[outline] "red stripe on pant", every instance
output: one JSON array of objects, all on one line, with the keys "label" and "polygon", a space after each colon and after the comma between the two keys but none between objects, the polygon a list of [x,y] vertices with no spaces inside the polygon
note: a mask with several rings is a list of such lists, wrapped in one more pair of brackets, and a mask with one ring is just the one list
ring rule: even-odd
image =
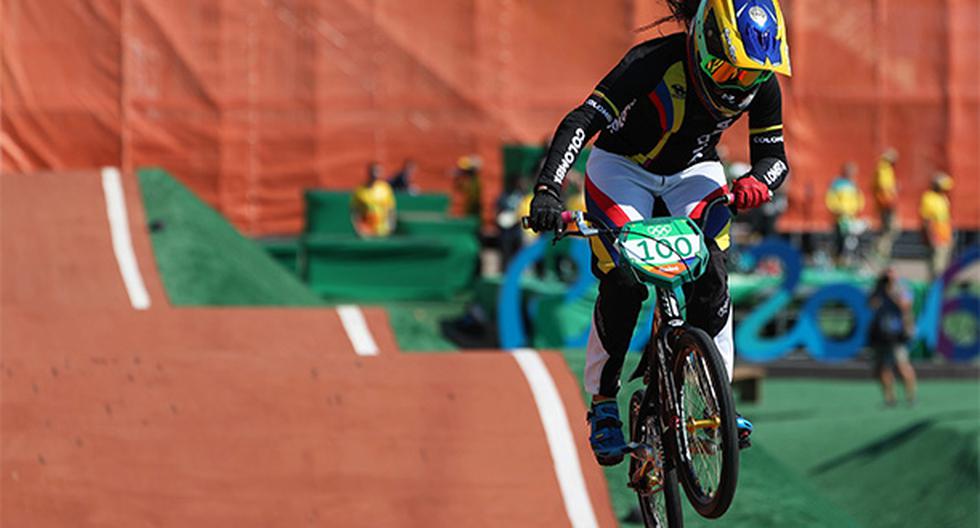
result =
[{"label": "red stripe on pant", "polygon": [[631,220],[622,208],[596,186],[595,186],[586,173],[585,184],[587,193],[594,202],[601,208],[603,212],[610,220],[616,224],[616,227],[621,227]]},{"label": "red stripe on pant", "polygon": [[722,186],[714,191],[698,202],[698,203],[692,210],[689,217],[695,220],[699,219],[702,215],[707,204],[711,201],[728,192],[727,186]]}]

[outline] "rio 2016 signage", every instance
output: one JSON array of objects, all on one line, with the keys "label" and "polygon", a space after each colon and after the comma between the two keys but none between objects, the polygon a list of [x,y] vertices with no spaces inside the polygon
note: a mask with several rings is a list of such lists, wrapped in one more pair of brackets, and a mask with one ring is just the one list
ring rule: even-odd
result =
[{"label": "rio 2016 signage", "polygon": [[[781,240],[772,239],[750,249],[746,253],[749,259],[757,262],[764,258],[775,258],[781,262],[784,272],[783,279],[778,291],[740,322],[735,333],[736,348],[741,358],[757,362],[771,361],[785,355],[798,346],[803,347],[816,359],[824,361],[839,361],[853,358],[866,344],[872,314],[867,304],[867,294],[851,284],[831,284],[823,286],[809,296],[800,310],[796,324],[785,334],[770,338],[761,337],[761,331],[774,317],[788,306],[800,281],[802,269],[802,257],[796,249]],[[957,274],[972,263],[980,259],[980,251],[972,250],[964,255],[930,286],[924,307],[917,318],[915,340],[920,340],[949,360],[962,361],[971,359],[980,353],[980,342],[977,337],[977,324],[980,317],[980,299],[967,293],[961,293],[944,301],[944,292]],[[831,303],[848,307],[854,316],[854,328],[848,337],[837,339],[826,336],[817,323],[820,309]],[[953,314],[965,315],[973,319],[973,337],[956,341],[949,335],[941,323]]]},{"label": "rio 2016 signage", "polygon": [[[747,250],[743,257],[756,262],[771,257],[780,261],[784,272],[781,284],[774,295],[762,303],[738,323],[735,335],[736,349],[741,357],[749,361],[762,362],[778,359],[798,347],[804,347],[815,359],[830,362],[851,359],[866,345],[872,315],[867,303],[868,293],[853,285],[842,283],[825,285],[809,296],[801,307],[795,325],[782,335],[771,337],[762,337],[763,330],[775,316],[785,311],[792,301],[802,276],[803,260],[798,250],[778,239],[770,239]],[[980,354],[980,341],[977,334],[980,323],[980,298],[965,291],[946,297],[945,292],[958,273],[980,259],[980,250],[974,249],[964,254],[939,278],[930,286],[924,305],[917,318],[915,339],[952,361],[968,361]],[[498,332],[502,348],[516,348],[526,346],[527,339],[521,309],[520,279],[523,272],[544,256],[547,241],[539,240],[521,251],[507,269],[498,300]],[[842,338],[827,336],[818,325],[819,312],[829,304],[846,306],[854,316],[853,332]],[[952,317],[971,318],[972,324],[963,325],[972,330],[972,336],[950,336],[942,323]],[[566,302],[583,295],[588,288],[594,287],[594,281],[588,273],[582,273],[566,294]],[[570,255],[581,270],[588,269],[589,255],[587,244],[577,239],[570,249]],[[649,335],[649,322],[640,322],[630,349],[640,349]],[[566,346],[583,346],[585,334],[568,339]]]},{"label": "rio 2016 signage", "polygon": [[[866,306],[866,294],[851,284],[831,284],[818,289],[802,306],[796,324],[785,334],[772,338],[760,337],[762,329],[792,302],[802,274],[802,257],[796,249],[783,241],[774,239],[766,241],[748,250],[745,255],[750,261],[757,262],[765,258],[773,258],[781,262],[784,273],[782,282],[777,292],[759,306],[739,323],[735,335],[736,350],[742,358],[757,362],[770,361],[783,356],[798,346],[804,346],[815,359],[830,361],[848,359],[857,354],[865,343],[872,316]],[[822,307],[831,302],[849,307],[854,316],[854,330],[849,337],[834,340],[824,335],[818,323],[818,315]]]}]

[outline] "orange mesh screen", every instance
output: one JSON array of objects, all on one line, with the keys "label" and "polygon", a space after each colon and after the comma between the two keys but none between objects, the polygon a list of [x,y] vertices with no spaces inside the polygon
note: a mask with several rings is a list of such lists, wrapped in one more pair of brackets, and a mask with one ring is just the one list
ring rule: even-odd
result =
[{"label": "orange mesh screen", "polygon": [[[249,234],[294,233],[302,227],[302,188],[314,186],[348,188],[363,180],[366,162],[376,158],[392,173],[407,156],[419,160],[419,185],[430,190],[450,189],[449,169],[459,155],[478,152],[485,160],[484,200],[489,205],[499,190],[501,142],[539,142],[551,133],[563,115],[582,100],[636,38],[649,38],[676,25],[635,35],[631,30],[664,14],[654,0],[447,1],[289,0],[152,1],[148,0],[8,0],[2,3],[2,171],[157,165],[169,169]],[[958,226],[980,227],[977,153],[980,149],[978,94],[978,3],[974,0],[788,0],[783,4],[789,22],[795,77],[783,81],[788,146],[793,172],[789,187],[793,204],[783,226],[819,229],[827,225],[821,197],[842,161],[857,160],[867,193],[876,156],[887,146],[895,145],[903,156],[897,170],[903,188],[901,209],[907,227],[915,226],[918,197],[936,168],[948,170],[957,181],[953,210]],[[736,155],[746,156],[744,124],[725,139]]]}]

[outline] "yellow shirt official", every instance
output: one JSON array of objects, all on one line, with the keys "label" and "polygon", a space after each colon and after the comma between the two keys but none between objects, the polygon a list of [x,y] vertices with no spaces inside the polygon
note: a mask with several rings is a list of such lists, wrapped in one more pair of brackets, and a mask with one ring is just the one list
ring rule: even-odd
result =
[{"label": "yellow shirt official", "polygon": [[395,205],[394,193],[387,182],[379,180],[372,184],[359,187],[354,191],[351,202],[352,219],[356,230],[361,236],[388,236],[394,228],[392,219],[394,215]]},{"label": "yellow shirt official", "polygon": [[876,203],[880,209],[890,209],[894,207],[897,201],[897,184],[894,169],[892,165],[889,161],[883,159],[879,161],[876,169],[874,190]]},{"label": "yellow shirt official", "polygon": [[920,206],[920,215],[927,227],[930,241],[937,246],[945,246],[951,244],[953,232],[951,220],[950,203],[947,197],[943,194],[929,189],[923,194]]},{"label": "yellow shirt official", "polygon": [[840,179],[833,183],[825,198],[825,202],[828,209],[836,218],[852,218],[857,216],[863,209],[865,204],[863,194],[854,183]]}]

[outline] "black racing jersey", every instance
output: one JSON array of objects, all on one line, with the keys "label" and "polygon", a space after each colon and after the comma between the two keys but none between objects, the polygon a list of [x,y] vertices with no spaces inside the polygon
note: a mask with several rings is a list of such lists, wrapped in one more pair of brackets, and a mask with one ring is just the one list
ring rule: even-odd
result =
[{"label": "black racing jersey", "polygon": [[748,111],[750,130],[751,174],[775,190],[789,173],[783,143],[781,115],[781,91],[775,75],[757,89],[742,113],[722,115],[704,97],[697,72],[692,72],[687,39],[683,32],[644,42],[631,49],[615,68],[605,76],[584,103],[567,115],[559,126],[537,183],[557,192],[565,176],[586,143],[598,132],[595,147],[629,158],[657,176],[675,174],[698,162],[719,159],[715,148],[723,132]]}]

